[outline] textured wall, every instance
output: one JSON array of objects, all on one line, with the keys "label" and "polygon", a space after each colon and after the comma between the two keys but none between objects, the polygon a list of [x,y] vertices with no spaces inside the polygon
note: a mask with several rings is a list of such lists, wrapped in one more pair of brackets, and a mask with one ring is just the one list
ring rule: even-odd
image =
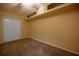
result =
[{"label": "textured wall", "polygon": [[33,21],[29,22],[29,27],[30,33],[29,34],[30,36],[38,39],[42,41],[45,41],[52,44],[56,45],[65,49],[67,49],[73,52],[75,52],[79,54],[79,45],[78,47],[79,43],[79,11],[75,11],[71,12],[67,12],[66,14],[66,12],[62,14],[61,13],[58,15],[54,14],[56,15],[48,16],[44,17],[39,19],[40,18],[36,18],[36,20],[29,19]]}]

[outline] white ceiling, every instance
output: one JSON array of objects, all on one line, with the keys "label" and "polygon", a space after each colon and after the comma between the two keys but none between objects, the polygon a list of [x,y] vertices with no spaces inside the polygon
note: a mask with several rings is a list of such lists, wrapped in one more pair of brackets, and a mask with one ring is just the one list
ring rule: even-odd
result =
[{"label": "white ceiling", "polygon": [[16,3],[0,3],[0,10],[5,11],[16,13],[24,15],[27,15],[31,13],[36,10],[43,5],[46,5],[43,3],[32,3],[28,4]]}]

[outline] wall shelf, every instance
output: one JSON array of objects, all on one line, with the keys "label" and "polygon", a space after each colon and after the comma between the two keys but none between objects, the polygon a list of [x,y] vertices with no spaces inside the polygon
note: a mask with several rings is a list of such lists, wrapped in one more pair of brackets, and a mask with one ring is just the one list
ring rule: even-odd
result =
[{"label": "wall shelf", "polygon": [[[75,9],[75,7],[72,7],[76,5],[71,3],[69,4],[63,4],[55,7],[49,10],[44,13],[39,15],[35,15],[31,17],[26,19],[25,21],[31,21],[37,18],[45,17],[52,14],[52,15],[58,13],[69,10],[71,10]],[[78,7],[78,6],[77,5],[77,7]],[[77,9],[78,8],[76,8],[76,9]]]}]

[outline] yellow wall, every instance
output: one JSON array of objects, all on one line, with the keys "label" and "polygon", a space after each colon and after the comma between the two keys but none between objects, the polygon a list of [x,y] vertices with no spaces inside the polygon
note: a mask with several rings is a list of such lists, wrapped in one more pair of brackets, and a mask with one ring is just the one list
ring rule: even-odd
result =
[{"label": "yellow wall", "polygon": [[1,42],[3,37],[1,36],[3,35],[2,32],[2,13],[0,11],[0,42]]},{"label": "yellow wall", "polygon": [[57,46],[61,47],[68,50],[69,51],[73,51],[71,52],[78,53],[79,55],[79,11],[75,11],[71,12],[71,11],[67,13],[66,12],[62,14],[61,13],[58,15],[53,15],[52,13],[52,16],[47,16],[43,18],[38,19],[40,18],[36,18],[36,20],[34,19],[35,20],[29,19],[33,21],[29,22],[29,31],[30,29],[29,35],[30,37],[35,38],[39,40],[47,42],[52,44],[53,46],[53,44]]},{"label": "yellow wall", "polygon": [[25,17],[21,15],[12,13],[0,11],[0,43],[3,39],[3,27],[2,29],[3,26],[2,21],[4,17],[8,16],[8,17],[20,20],[22,24],[21,29],[21,39],[29,37],[28,36],[28,27],[27,29],[28,25],[27,27],[27,22],[23,20],[25,20]]}]

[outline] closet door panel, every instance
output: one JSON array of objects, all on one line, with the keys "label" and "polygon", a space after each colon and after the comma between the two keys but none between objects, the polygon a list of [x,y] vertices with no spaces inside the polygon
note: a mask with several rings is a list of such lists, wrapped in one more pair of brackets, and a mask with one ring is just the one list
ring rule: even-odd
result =
[{"label": "closet door panel", "polygon": [[18,20],[14,20],[13,23],[13,35],[15,40],[16,40],[21,38],[20,34],[21,36],[21,22]]},{"label": "closet door panel", "polygon": [[8,18],[4,18],[3,23],[3,42],[6,42],[14,40],[13,39],[13,21],[12,20]]}]

